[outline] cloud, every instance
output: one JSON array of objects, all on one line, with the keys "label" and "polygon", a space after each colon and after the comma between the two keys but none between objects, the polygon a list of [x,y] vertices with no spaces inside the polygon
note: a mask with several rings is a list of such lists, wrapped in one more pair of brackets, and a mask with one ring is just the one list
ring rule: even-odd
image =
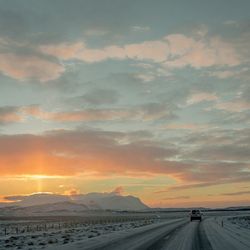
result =
[{"label": "cloud", "polygon": [[92,37],[98,37],[107,35],[111,32],[108,30],[107,30],[99,28],[90,28],[92,29],[88,29],[83,33],[87,36]]},{"label": "cloud", "polygon": [[[100,121],[120,119],[129,117],[130,115],[129,111],[124,110],[108,109],[86,109],[74,111],[49,112],[47,111],[42,110],[39,106],[35,105],[30,105],[32,106],[25,106],[17,108],[12,112],[15,112],[19,111],[18,117],[23,120],[28,116],[30,116],[38,119],[45,120],[60,122],[69,122],[90,121]],[[14,114],[17,116],[17,114],[15,113]]]},{"label": "cloud", "polygon": [[218,66],[235,66],[241,64],[241,59],[234,48],[229,44],[223,41],[218,37],[211,38],[207,41],[199,40],[201,41],[196,41],[192,44],[191,42],[186,40],[186,37],[183,37],[183,41],[184,45],[186,41],[187,45],[188,50],[184,52],[177,50],[177,57],[172,60],[166,61],[165,66],[172,68],[180,68],[188,66],[198,69],[205,67]]},{"label": "cloud", "polygon": [[231,196],[236,196],[241,195],[250,194],[250,191],[239,191],[241,192],[227,193],[223,193],[220,195]]},{"label": "cloud", "polygon": [[165,129],[182,130],[199,130],[206,129],[210,128],[210,125],[206,124],[190,123],[185,123],[181,124],[169,124],[161,127]]},{"label": "cloud", "polygon": [[218,69],[220,70],[213,70],[208,72],[207,75],[210,76],[215,77],[221,79],[226,79],[234,77],[232,78],[242,79],[246,78],[249,74],[249,68],[247,67],[240,67],[242,68],[235,67],[237,68],[232,68],[224,70]]},{"label": "cloud", "polygon": [[40,46],[40,48],[41,52],[57,57],[63,60],[68,60],[72,59],[77,58],[77,54],[85,48],[85,44],[82,42],[77,42],[73,44],[63,43],[56,45],[46,45]]},{"label": "cloud", "polygon": [[24,114],[32,116],[38,119],[45,120],[60,122],[69,122],[90,121],[104,121],[128,118],[130,116],[130,112],[126,110],[112,109],[86,109],[74,111],[49,112],[48,112],[41,109],[37,106],[31,107],[33,106],[29,107],[24,107],[23,110]]},{"label": "cloud", "polygon": [[37,105],[30,105],[32,106],[8,107],[0,107],[0,124],[4,124],[23,121],[29,116],[39,119],[60,122],[67,122],[90,121],[96,121],[113,120],[117,119],[128,118],[130,115],[129,111],[124,110],[117,110],[113,109],[109,110],[101,109],[102,110],[94,109],[89,109],[77,111],[48,112],[43,110]]},{"label": "cloud", "polygon": [[190,105],[196,104],[201,102],[210,101],[216,101],[218,98],[216,94],[214,94],[203,92],[199,92],[192,94],[187,100],[187,104]]},{"label": "cloud", "polygon": [[[156,63],[169,72],[174,69],[177,69],[189,66],[197,69],[214,66],[227,66],[231,67],[239,65],[245,61],[244,56],[238,54],[233,44],[225,41],[218,37],[212,37],[202,36],[202,38],[187,36],[180,34],[170,34],[158,40],[153,40],[121,45],[110,45],[99,48],[91,48],[83,41],[70,42],[65,42],[54,44],[35,45],[31,48],[30,44],[24,43],[20,43],[10,40],[8,45],[4,39],[0,46],[6,48],[2,51],[8,51],[29,50],[28,54],[8,52],[2,52],[0,55],[0,71],[4,74],[15,79],[23,81],[33,79],[43,82],[54,80],[60,77],[66,70],[65,65],[60,64],[52,60],[51,56],[65,62],[75,60],[90,63],[96,63],[111,59],[116,60],[126,60],[128,59],[145,63]],[[140,78],[146,81],[152,81],[160,72],[154,74],[139,74]],[[232,74],[227,69],[223,72],[216,72],[210,74],[220,78],[227,77]]]},{"label": "cloud", "polygon": [[188,154],[190,158],[203,159],[203,160],[216,161],[249,161],[250,159],[249,153],[249,149],[248,145],[243,145],[237,144],[239,145],[232,144],[226,145],[220,144],[216,144],[218,145],[208,145],[206,146],[204,145],[201,147]]},{"label": "cloud", "polygon": [[239,97],[243,100],[242,101],[250,102],[250,88],[249,84],[245,84],[247,85],[243,86],[242,92],[241,92]]},{"label": "cloud", "polygon": [[235,76],[235,72],[227,70],[223,70],[225,71],[218,71],[210,73],[210,76],[214,76],[220,79],[224,79],[228,78],[233,77]]},{"label": "cloud", "polygon": [[146,26],[132,26],[131,29],[132,31],[137,32],[145,32],[150,30],[150,27]]},{"label": "cloud", "polygon": [[206,146],[221,145],[219,146],[228,145],[242,145],[248,146],[250,141],[250,137],[249,135],[250,131],[249,128],[241,129],[226,129],[219,128],[211,130],[210,129],[209,133],[206,131],[198,132],[194,132],[190,133],[187,137],[182,138],[181,142],[185,145],[189,145],[193,144],[200,147]]},{"label": "cloud", "polygon": [[174,108],[167,105],[163,103],[157,103],[151,102],[153,103],[147,103],[137,107],[137,116],[141,119],[145,121],[149,121],[163,119],[171,119],[176,118],[175,114],[172,112],[174,112]]},{"label": "cloud", "polygon": [[177,196],[175,197],[169,197],[163,199],[165,200],[177,200],[190,199],[190,196]]},{"label": "cloud", "polygon": [[[127,134],[97,131],[56,131],[42,135],[5,135],[0,136],[0,166],[1,175],[22,175],[26,174],[33,175],[75,175],[81,173],[95,172],[104,175],[114,174],[121,175],[133,175],[137,173],[152,174],[162,173],[167,174],[177,172],[182,168],[182,164],[167,161],[166,158],[170,157],[176,154],[177,150],[171,147],[160,147],[152,142],[142,141],[129,141],[125,144],[118,143],[124,138],[128,139]],[[8,165],[8,168],[3,167]]]},{"label": "cloud", "polygon": [[89,109],[80,111],[58,112],[44,112],[42,113],[37,117],[43,120],[48,120],[62,122],[68,122],[87,121],[108,121],[120,119],[125,119],[129,117],[129,112],[121,110],[114,110],[116,109],[106,110]]},{"label": "cloud", "polygon": [[209,131],[192,132],[180,141],[183,146],[189,146],[189,150],[185,150],[183,156],[185,159],[203,161],[208,161],[211,163],[218,163],[223,162],[234,163],[237,169],[237,163],[240,170],[241,164],[245,162],[245,165],[250,159],[249,154],[248,154],[250,143],[249,129],[247,128],[245,129],[213,129]]},{"label": "cloud", "polygon": [[[127,108],[92,108],[76,110],[65,111],[51,112],[45,111],[36,105],[24,106],[18,108],[19,114],[22,119],[26,119],[26,116],[30,116],[38,119],[45,120],[60,122],[100,121],[125,120],[135,120],[150,121],[162,119],[166,118],[171,119],[175,117],[171,109],[167,105],[158,103],[148,103],[145,104]],[[79,98],[87,99],[90,103],[94,104],[99,105],[115,100],[113,96],[109,96],[110,92],[108,91],[106,97],[104,93],[103,97],[98,97],[96,92],[91,92]],[[72,101],[76,101],[75,99]]]},{"label": "cloud", "polygon": [[100,106],[98,105],[114,104],[118,102],[120,95],[116,90],[107,88],[105,89],[100,88],[98,89],[94,89],[85,93],[84,95],[80,96],[73,97],[68,99],[67,101],[73,104],[82,105],[80,104],[86,103],[91,105]]},{"label": "cloud", "polygon": [[18,107],[10,106],[3,106],[5,107],[0,107],[0,125],[11,123],[19,122],[23,120],[22,116],[17,112],[19,112],[19,108]]},{"label": "cloud", "polygon": [[241,112],[245,111],[250,110],[250,102],[249,102],[242,100],[238,99],[240,100],[236,100],[225,102],[220,102],[215,105],[214,108],[225,111],[230,112]]},{"label": "cloud", "polygon": [[194,169],[186,171],[183,175],[179,175],[179,179],[186,185],[178,185],[177,189],[194,188],[204,187],[226,183],[247,182],[250,180],[249,149],[249,129],[217,129],[213,128],[205,131],[188,130],[190,132],[183,136],[183,134],[174,139],[178,143],[180,152],[177,158],[182,162],[186,162],[192,165]]},{"label": "cloud", "polygon": [[18,203],[15,204],[22,206],[29,206],[45,204],[53,203],[70,201],[70,197],[66,195],[55,194],[46,192],[47,193],[36,193],[29,195],[10,196],[7,196],[3,198],[8,201],[13,201]]},{"label": "cloud", "polygon": [[232,26],[237,25],[238,25],[238,22],[235,20],[227,20],[222,24],[229,25],[234,25]]},{"label": "cloud", "polygon": [[106,47],[93,49],[88,47],[84,42],[53,44],[40,46],[40,51],[46,54],[51,55],[63,60],[70,60],[75,59],[91,63],[98,62],[110,59],[123,60],[128,59],[142,61],[148,60],[156,63],[160,63],[168,68],[180,68],[188,66],[199,69],[199,68],[215,66],[234,66],[239,65],[242,61],[232,44],[223,41],[220,37],[213,37],[209,38],[197,39],[180,34],[171,34],[159,40],[145,41],[140,43],[128,44],[123,46],[111,45]]},{"label": "cloud", "polygon": [[0,56],[0,70],[3,74],[15,79],[22,81],[28,79],[34,79],[39,81],[44,82],[58,78],[65,70],[63,66],[59,64],[50,61],[34,55],[19,55],[11,53],[2,53]]},{"label": "cloud", "polygon": [[79,190],[75,188],[71,188],[71,189],[64,191],[64,195],[75,196],[75,195],[79,195],[80,193],[80,191]]},{"label": "cloud", "polygon": [[[222,184],[223,183],[246,182],[250,180],[249,164],[242,162],[242,155],[248,160],[247,152],[238,156],[238,152],[226,151],[223,156],[217,147],[209,152],[210,148],[202,147],[203,152],[208,154],[197,152],[196,148],[190,147],[195,150],[183,155],[182,149],[167,143],[160,143],[144,133],[131,134],[129,133],[85,130],[71,131],[60,130],[62,131],[53,131],[40,135],[0,135],[0,168],[1,176],[25,176],[72,176],[86,174],[90,174],[98,176],[136,176],[140,175],[149,176],[161,175],[166,176],[177,181],[178,185],[173,187],[173,189],[192,188]],[[238,162],[229,161],[234,153],[237,157]],[[203,160],[207,157],[210,160]],[[217,157],[221,154],[221,158]]]},{"label": "cloud", "polygon": [[113,193],[117,195],[122,195],[123,194],[125,190],[124,191],[124,187],[120,186],[116,187],[111,193]]},{"label": "cloud", "polygon": [[150,82],[155,79],[155,75],[154,74],[149,72],[150,73],[144,74],[137,74],[136,77],[137,78],[143,81],[144,82]]},{"label": "cloud", "polygon": [[[174,192],[178,191],[201,188],[206,188],[206,187],[222,185],[227,184],[249,182],[250,180],[250,178],[249,173],[248,175],[240,177],[234,177],[223,180],[224,179],[220,180],[205,182],[201,182],[189,184],[184,184],[174,185],[163,190],[155,191],[155,193],[168,193],[172,191]],[[216,174],[217,173],[213,174],[216,175]]]},{"label": "cloud", "polygon": [[195,48],[197,45],[197,41],[194,40],[194,38],[188,37],[184,35],[180,34],[172,34],[167,36],[163,39],[166,40],[168,42],[170,49],[172,55],[177,56],[181,56],[187,53],[191,50],[195,49]]}]

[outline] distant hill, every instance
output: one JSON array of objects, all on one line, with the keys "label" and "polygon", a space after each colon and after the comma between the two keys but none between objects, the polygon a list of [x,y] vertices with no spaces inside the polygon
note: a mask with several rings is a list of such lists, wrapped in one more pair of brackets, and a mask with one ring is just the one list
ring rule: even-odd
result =
[{"label": "distant hill", "polygon": [[71,201],[70,197],[65,195],[54,194],[50,193],[35,193],[37,194],[33,194],[24,196],[14,196],[8,197],[7,196],[8,200],[13,200],[14,202],[8,204],[12,206],[14,206],[13,205],[21,207],[25,207],[39,205],[57,203],[62,202]]},{"label": "distant hill", "polygon": [[0,207],[0,215],[23,215],[46,214],[77,214],[83,212],[95,210],[114,210],[125,211],[123,210],[135,211],[148,209],[148,206],[141,202],[139,198],[132,196],[124,196],[114,192],[109,193],[93,193],[69,196],[65,195],[60,195],[48,193],[33,194],[28,196],[20,196],[10,198],[17,201],[11,203],[7,203],[5,207],[3,202]]},{"label": "distant hill", "polygon": [[80,195],[73,197],[74,200],[79,203],[87,205],[88,207],[92,207],[92,206],[103,209],[116,210],[141,210],[149,208],[144,203],[143,204],[139,198],[132,196],[124,196],[113,193],[105,194],[107,193],[90,193],[85,195]]}]

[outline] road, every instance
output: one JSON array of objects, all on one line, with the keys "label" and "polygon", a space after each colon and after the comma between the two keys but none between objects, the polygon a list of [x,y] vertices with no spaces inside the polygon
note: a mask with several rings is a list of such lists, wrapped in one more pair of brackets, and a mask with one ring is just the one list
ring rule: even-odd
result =
[{"label": "road", "polygon": [[149,247],[144,250],[164,250],[168,249],[183,250],[212,250],[211,244],[208,240],[204,231],[203,224],[205,222],[194,221],[183,225],[182,227],[178,227],[173,231],[169,234],[157,241]]},{"label": "road", "polygon": [[84,250],[167,250],[219,250],[223,249],[230,250],[250,250],[250,230],[237,227],[234,225],[227,222],[226,220],[222,222],[223,218],[209,218],[205,218],[202,222],[196,221],[190,222],[187,218],[183,219],[177,219],[146,226],[142,228],[138,228],[124,232],[120,232],[105,235],[85,241],[75,243],[64,247],[60,245],[60,250],[79,249]]}]

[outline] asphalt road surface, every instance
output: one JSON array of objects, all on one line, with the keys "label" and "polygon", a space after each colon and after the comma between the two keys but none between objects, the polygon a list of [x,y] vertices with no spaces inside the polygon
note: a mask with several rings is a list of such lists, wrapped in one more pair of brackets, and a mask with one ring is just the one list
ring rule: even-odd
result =
[{"label": "asphalt road surface", "polygon": [[202,220],[202,222],[196,221],[190,222],[187,218],[183,219],[177,219],[138,228],[128,231],[104,235],[96,238],[66,246],[60,246],[60,250],[72,250],[76,249],[89,250],[167,250],[165,249],[174,250],[250,250],[250,230],[236,226],[228,222],[223,218],[216,218],[210,217]]},{"label": "asphalt road surface", "polygon": [[204,222],[194,221],[193,221],[176,228],[176,229],[171,232],[157,241],[149,247],[144,250],[164,250],[168,249],[183,250],[212,250],[211,244],[208,240],[204,230],[203,225]]}]

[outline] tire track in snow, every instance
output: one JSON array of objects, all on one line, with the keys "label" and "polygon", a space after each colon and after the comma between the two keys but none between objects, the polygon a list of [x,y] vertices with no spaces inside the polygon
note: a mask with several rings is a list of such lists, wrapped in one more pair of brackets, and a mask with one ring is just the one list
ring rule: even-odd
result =
[{"label": "tire track in snow", "polygon": [[204,222],[199,222],[195,221],[193,222],[189,222],[184,225],[177,228],[154,244],[149,248],[145,249],[148,250],[212,250],[212,248],[210,242],[209,242],[204,230],[203,225]]},{"label": "tire track in snow", "polygon": [[193,248],[196,250],[196,249],[199,250],[213,250],[211,245],[210,241],[209,241],[204,228],[204,224],[206,220],[203,220],[200,224],[199,222],[198,229],[198,235],[196,236],[198,239],[198,248]]},{"label": "tire track in snow", "polygon": [[238,234],[234,234],[225,228],[219,225],[212,218],[208,220],[207,219],[207,223],[205,225],[205,229],[208,236],[208,238],[211,243],[213,250],[219,250],[223,249],[230,250],[249,250],[250,248],[250,241],[245,241],[241,236],[240,228]]},{"label": "tire track in snow", "polygon": [[179,231],[186,226],[189,222],[186,222],[186,223],[179,226],[170,231],[168,231],[164,234],[162,238],[157,241],[156,241],[151,245],[147,248],[143,250],[156,250],[165,249],[164,246],[166,246],[167,242],[169,242],[175,237],[178,232]]}]

